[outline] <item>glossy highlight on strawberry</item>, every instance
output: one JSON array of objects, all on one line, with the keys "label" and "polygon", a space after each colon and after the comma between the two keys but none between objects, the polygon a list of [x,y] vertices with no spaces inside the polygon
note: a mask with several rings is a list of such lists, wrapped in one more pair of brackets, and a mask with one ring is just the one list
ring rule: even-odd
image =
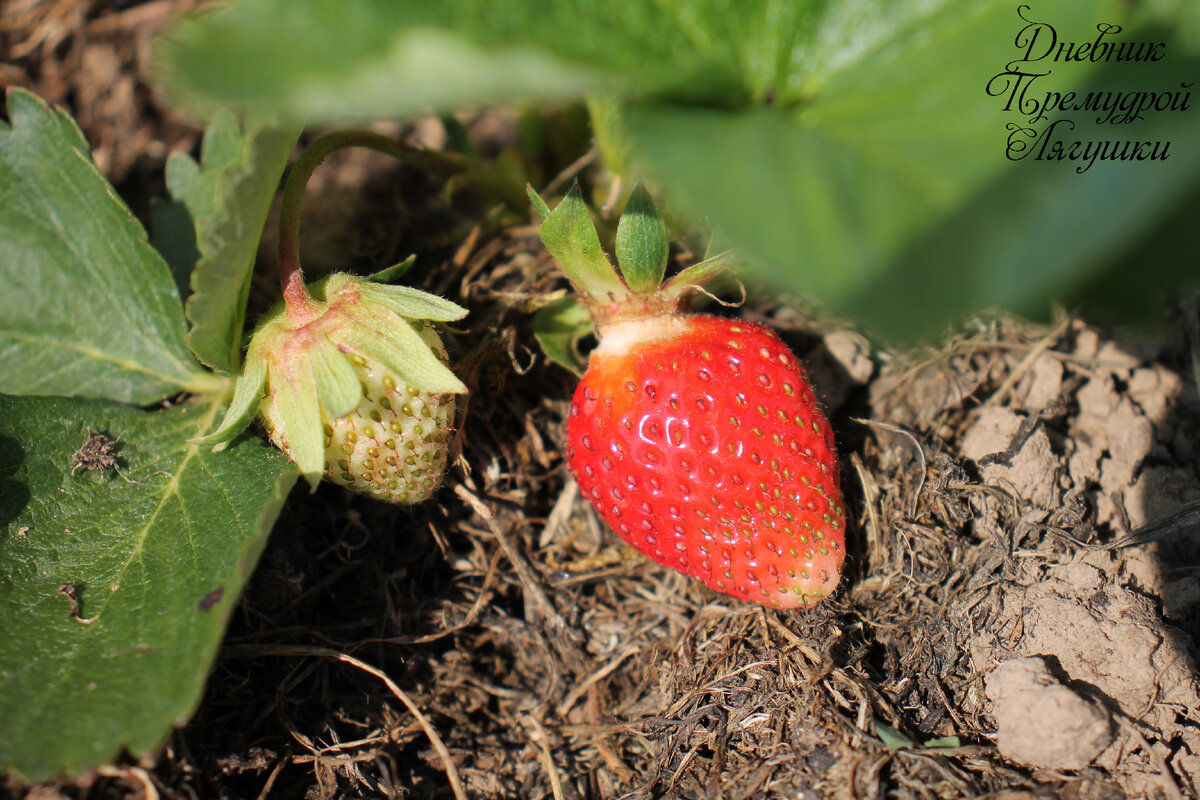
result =
[{"label": "glossy highlight on strawberry", "polygon": [[646,556],[700,580],[716,590],[749,601],[785,608],[815,604],[836,587],[844,557],[844,519],[832,431],[816,402],[803,367],[772,330],[756,324],[698,315],[609,325],[572,400],[567,427],[569,467],[599,513],[620,536]]}]

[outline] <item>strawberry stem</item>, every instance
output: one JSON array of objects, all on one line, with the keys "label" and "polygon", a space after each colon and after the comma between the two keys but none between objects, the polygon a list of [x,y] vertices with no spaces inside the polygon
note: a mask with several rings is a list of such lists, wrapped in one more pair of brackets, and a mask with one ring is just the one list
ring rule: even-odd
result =
[{"label": "strawberry stem", "polygon": [[308,146],[292,168],[287,178],[281,202],[279,244],[279,279],[288,314],[293,321],[302,324],[317,313],[317,307],[303,280],[299,250],[299,232],[304,191],[315,168],[332,152],[347,147],[363,147],[394,156],[402,161],[432,172],[448,176],[463,172],[471,166],[471,159],[458,154],[434,151],[414,146],[368,130],[348,129],[322,134]]}]

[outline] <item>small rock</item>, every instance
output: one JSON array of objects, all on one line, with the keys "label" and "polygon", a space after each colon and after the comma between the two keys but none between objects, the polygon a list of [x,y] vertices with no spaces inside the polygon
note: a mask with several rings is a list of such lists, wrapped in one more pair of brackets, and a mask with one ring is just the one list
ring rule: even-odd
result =
[{"label": "small rock", "polygon": [[1099,334],[1094,329],[1086,327],[1083,322],[1077,322],[1073,326],[1076,330],[1074,356],[1079,361],[1085,363],[1094,360],[1100,346]]},{"label": "small rock", "polygon": [[1126,375],[1139,366],[1140,360],[1137,356],[1128,352],[1126,347],[1114,341],[1106,341],[1101,346],[1095,357],[1096,366]]},{"label": "small rock", "polygon": [[823,341],[824,347],[838,364],[840,364],[850,379],[859,384],[865,384],[874,372],[874,365],[870,356],[870,343],[861,335],[846,330],[836,330],[825,335]]},{"label": "small rock", "polygon": [[1113,741],[1113,724],[1107,709],[1090,701],[1053,677],[1042,657],[1030,657],[1007,660],[986,678],[985,691],[993,705],[997,726],[996,742],[999,750],[1006,758],[1023,765],[1061,769],[1084,769]]},{"label": "small rock", "polygon": [[824,337],[821,345],[805,357],[806,366],[822,406],[828,409],[836,409],[844,403],[850,392],[867,383],[874,371],[874,364],[871,359],[869,342],[862,336],[849,331],[833,331]]},{"label": "small rock", "polygon": [[1127,384],[1127,393],[1156,426],[1166,423],[1178,398],[1182,391],[1183,383],[1178,374],[1159,364],[1154,364],[1133,371]]}]

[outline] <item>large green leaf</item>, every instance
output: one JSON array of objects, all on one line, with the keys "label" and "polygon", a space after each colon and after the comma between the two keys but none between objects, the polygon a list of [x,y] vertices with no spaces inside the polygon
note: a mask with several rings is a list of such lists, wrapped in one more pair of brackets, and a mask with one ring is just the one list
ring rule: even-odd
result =
[{"label": "large green leaf", "polygon": [[[331,118],[409,115],[432,107],[445,108],[482,99],[501,100],[529,96],[567,99],[591,91],[639,84],[632,68],[610,71],[625,56],[654,61],[658,72],[679,72],[671,63],[671,46],[655,34],[663,19],[649,2],[636,15],[623,14],[619,4],[587,3],[590,13],[581,16],[573,3],[490,0],[447,0],[440,2],[365,0],[254,0],[178,25],[158,50],[160,76],[174,95],[198,110],[229,104],[237,108],[270,108],[296,117]],[[579,47],[571,54],[532,45],[555,38]]]},{"label": "large green leaf", "polygon": [[[1006,97],[987,96],[985,84],[1019,54],[1013,35],[1026,24],[1006,2],[964,4],[939,13],[910,41],[902,40],[836,76],[814,100],[796,109],[760,109],[733,113],[646,103],[626,110],[637,154],[695,209],[708,215],[782,286],[838,304],[880,332],[897,335],[936,333],[954,316],[992,304],[1037,314],[1047,313],[1051,303],[1077,292],[1172,209],[1172,205],[1200,182],[1200,120],[1194,113],[1152,112],[1133,124],[1096,124],[1094,112],[1051,113],[1075,125],[1067,140],[1126,140],[1174,142],[1170,162],[1099,162],[1080,174],[1075,161],[1011,160],[1005,154],[1009,123],[1028,125],[1026,117],[1005,109]],[[1044,63],[1032,69],[1052,71],[1036,89],[1079,94],[1177,90],[1200,66],[1185,50],[1169,45],[1162,63]],[[1063,39],[1094,40],[1097,21],[1118,21],[1121,15],[1106,4],[1039,3],[1037,20],[1050,20]],[[1148,243],[1139,253],[1143,264],[1171,258],[1172,268],[1155,272],[1162,286],[1192,273],[1166,250]],[[1122,38],[1161,42],[1169,33],[1156,29]]]},{"label": "large green leaf", "polygon": [[[196,357],[213,368],[226,373],[236,372],[239,362],[247,294],[261,234],[288,157],[298,138],[300,128],[253,123],[243,130],[229,111],[215,113],[205,133],[200,164],[185,154],[174,154],[167,164],[167,183],[175,203],[161,207],[157,219],[166,229],[176,234],[165,249],[172,259],[193,262],[186,313],[191,326],[186,339]],[[189,247],[187,226],[172,224],[182,211],[194,222],[194,233]]]},{"label": "large green leaf", "polygon": [[184,320],[178,293],[165,263],[147,242],[145,232],[94,165],[84,136],[66,113],[51,109],[29,92],[17,89],[7,95],[10,124],[0,123],[0,388],[11,394],[56,394],[102,398],[148,404],[175,392],[212,386],[211,377],[199,369],[184,345]]},{"label": "large green leaf", "polygon": [[[221,453],[186,445],[186,440],[208,430],[220,408],[210,404],[189,404],[151,413],[109,402],[61,398],[0,396],[0,665],[0,713],[8,733],[0,737],[0,771],[12,769],[34,781],[108,762],[124,748],[138,756],[158,749],[173,725],[182,724],[195,708],[230,615],[296,473],[279,452],[250,436]],[[114,442],[120,472],[77,465],[73,457],[92,432]]]},{"label": "large green leaf", "polygon": [[167,262],[185,299],[190,295],[192,271],[201,257],[195,222],[212,214],[217,204],[218,191],[217,178],[240,161],[242,142],[236,117],[226,109],[214,114],[207,124],[202,142],[200,163],[184,152],[174,152],[169,156],[166,166],[166,182],[171,198],[153,198],[151,209],[151,241]]},{"label": "large green leaf", "polygon": [[[1030,65],[1041,77],[1031,96],[1052,92],[1178,91],[1195,76],[1196,12],[1178,0],[1140,4],[1059,0],[1017,5],[1006,0],[890,2],[883,0],[613,0],[468,0],[431,4],[408,0],[351,0],[339,22],[315,33],[305,15],[323,5],[315,0],[287,3],[301,12],[274,31],[284,0],[245,0],[184,30],[164,52],[179,94],[197,103],[233,102],[330,116],[414,112],[422,108],[513,97],[542,98],[577,92],[607,92],[599,139],[606,153],[630,153],[633,170],[649,172],[680,205],[711,221],[779,284],[838,304],[881,332],[912,334],[939,330],[954,316],[992,303],[1032,310],[1104,273],[1106,259],[1162,224],[1163,215],[1200,180],[1192,152],[1181,152],[1196,139],[1194,113],[1158,112],[1135,124],[1102,124],[1083,134],[1088,111],[1057,113],[1081,124],[1075,138],[1151,140],[1175,136],[1172,162],[1104,164],[1081,176],[1075,164],[1009,160],[1007,124],[1030,125],[986,87],[1030,46],[1028,22],[1049,22],[1056,38],[1054,54]],[[1100,22],[1125,28],[1107,41],[1169,42],[1161,63],[1056,59],[1057,47],[1094,42]],[[262,39],[277,47],[324,54],[301,68],[253,68]],[[520,70],[497,72],[498,58],[514,55],[564,65],[563,72],[531,77]],[[421,41],[439,72],[388,72]]]},{"label": "large green leaf", "polygon": [[[1045,318],[1055,303],[1078,299],[1116,311],[1116,319],[1160,320],[1166,293],[1177,294],[1186,283],[1200,285],[1195,253],[1195,196],[1200,190],[1200,114],[1151,111],[1144,119],[1127,125],[1096,125],[1095,114],[1061,115],[1076,127],[1051,139],[1068,141],[1127,141],[1169,143],[1167,161],[1034,161],[1041,149],[984,184],[895,253],[885,275],[860,285],[844,306],[888,331],[931,333],[933,324],[970,309],[994,305]],[[1175,51],[1170,59],[1157,64],[1113,64],[1098,72],[1082,91],[1136,92],[1151,87],[1167,91],[1200,74],[1200,59]]]},{"label": "large green leaf", "polygon": [[178,98],[200,109],[227,105],[324,118],[402,115],[469,102],[538,98],[570,98],[599,91],[656,92],[725,103],[767,99],[787,103],[811,93],[834,74],[874,51],[890,46],[897,30],[912,29],[944,5],[947,0],[895,3],[878,0],[618,0],[442,0],[248,0],[175,28],[159,50],[160,74]]}]

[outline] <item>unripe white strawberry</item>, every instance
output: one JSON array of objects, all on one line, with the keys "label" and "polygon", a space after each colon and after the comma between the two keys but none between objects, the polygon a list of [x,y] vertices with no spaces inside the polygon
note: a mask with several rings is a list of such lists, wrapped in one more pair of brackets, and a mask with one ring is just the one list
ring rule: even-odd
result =
[{"label": "unripe white strawberry", "polygon": [[454,303],[408,287],[390,286],[339,273],[313,284],[308,301],[299,309],[280,304],[267,313],[253,334],[231,404],[219,429],[195,443],[212,445],[230,440],[260,413],[272,442],[294,461],[314,489],[322,476],[350,489],[393,503],[410,504],[426,500],[440,484],[445,468],[456,396],[467,389],[446,365],[446,351],[430,322],[461,319],[467,311]]}]

